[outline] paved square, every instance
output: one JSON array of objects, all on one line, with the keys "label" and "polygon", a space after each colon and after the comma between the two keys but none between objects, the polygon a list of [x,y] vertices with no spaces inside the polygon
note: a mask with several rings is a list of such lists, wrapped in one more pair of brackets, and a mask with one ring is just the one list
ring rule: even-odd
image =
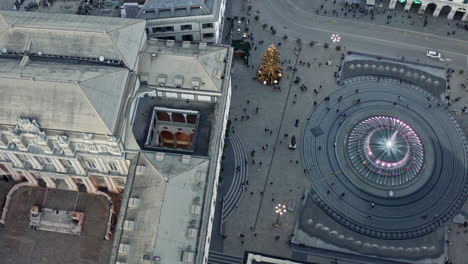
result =
[{"label": "paved square", "polygon": [[[49,189],[45,201],[46,189],[38,187],[21,187],[12,197],[5,226],[0,227],[0,252],[2,264],[24,264],[28,263],[47,264],[54,264],[71,263],[82,264],[107,263],[111,252],[112,241],[103,240],[106,231],[110,204],[104,197],[85,193],[53,189]],[[44,200],[44,207],[56,209],[81,211],[85,214],[82,234],[78,236],[66,234],[29,229],[29,210],[32,205],[42,205]]]}]

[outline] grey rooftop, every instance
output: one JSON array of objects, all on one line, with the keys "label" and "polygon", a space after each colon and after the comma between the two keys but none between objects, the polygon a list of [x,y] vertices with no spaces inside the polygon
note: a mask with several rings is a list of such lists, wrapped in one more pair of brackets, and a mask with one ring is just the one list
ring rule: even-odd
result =
[{"label": "grey rooftop", "polygon": [[0,59],[0,90],[2,94],[0,98],[0,112],[5,114],[0,115],[0,123],[15,126],[17,117],[26,116],[35,118],[43,128],[57,130],[80,132],[90,132],[100,134],[113,134],[117,125],[122,97],[126,87],[129,71],[124,68],[97,65],[75,64],[60,64],[31,60],[26,66],[19,67],[20,59]]},{"label": "grey rooftop", "polygon": [[150,39],[145,49],[141,53],[139,64],[140,76],[140,80],[143,80],[141,76],[147,76],[146,81],[148,85],[160,86],[160,82],[158,81],[158,77],[165,76],[164,87],[175,87],[175,81],[178,76],[182,76],[182,83],[180,88],[184,88],[193,89],[192,81],[196,79],[200,80],[199,91],[221,92],[225,74],[226,62],[229,52],[229,47],[220,45],[214,46],[209,46],[203,43],[196,45],[189,42],[179,42]]},{"label": "grey rooftop", "polygon": [[0,11],[0,49],[5,49],[9,52],[22,52],[26,50],[32,54],[55,55],[93,58],[97,60],[102,56],[106,60],[114,60],[123,62],[130,69],[134,69],[141,43],[146,40],[144,20],[75,15],[32,12],[8,11]]}]

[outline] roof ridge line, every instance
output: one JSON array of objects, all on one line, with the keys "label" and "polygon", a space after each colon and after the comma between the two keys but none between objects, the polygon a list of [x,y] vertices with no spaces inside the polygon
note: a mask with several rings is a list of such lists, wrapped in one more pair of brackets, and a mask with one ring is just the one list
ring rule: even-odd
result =
[{"label": "roof ridge line", "polygon": [[[139,19],[133,23],[119,27],[108,31],[103,31],[107,33],[108,33],[112,32],[116,30],[120,30],[120,29],[135,25],[136,24],[141,23],[146,21],[142,20]],[[131,20],[130,18],[129,20]]]},{"label": "roof ridge line", "polygon": [[78,84],[80,84],[91,80],[105,76],[116,73],[117,72],[121,72],[127,70],[124,68],[120,68],[120,70],[118,71],[114,71],[99,75],[95,76],[85,80],[81,81],[77,81]]},{"label": "roof ridge line", "polygon": [[[197,56],[195,58],[202,67],[206,73],[207,73],[210,78],[209,78],[212,83],[214,87],[216,87],[216,83],[214,82],[213,77],[207,70],[204,66],[202,62],[199,60],[200,59],[198,58],[202,56]],[[205,54],[208,55],[208,54],[209,53]]]},{"label": "roof ridge line", "polygon": [[148,152],[143,150],[142,152],[144,155],[143,155],[145,159],[153,168],[154,169],[158,172],[157,173],[162,180],[165,180],[162,174],[158,169],[151,161],[146,155],[147,153],[148,155]]},{"label": "roof ridge line", "polygon": [[181,171],[170,178],[171,179],[177,177],[186,172],[189,171],[205,162],[207,162],[210,160],[202,160],[202,161],[198,163],[193,165],[194,166],[189,167],[184,170]]},{"label": "roof ridge line", "polygon": [[104,31],[106,36],[110,39],[114,47],[125,63],[125,64],[130,66],[130,64],[128,63],[123,55],[110,35],[108,34],[112,32],[113,31],[106,32],[108,31]]},{"label": "roof ridge line", "polygon": [[96,109],[88,96],[84,91],[79,82],[76,82],[76,85],[81,89],[79,89],[83,94],[88,102],[92,107],[93,110],[97,115],[102,122],[103,124],[104,122],[104,127],[108,130],[109,134],[109,135],[113,135],[112,134],[109,128],[105,122],[102,117],[96,110]]}]

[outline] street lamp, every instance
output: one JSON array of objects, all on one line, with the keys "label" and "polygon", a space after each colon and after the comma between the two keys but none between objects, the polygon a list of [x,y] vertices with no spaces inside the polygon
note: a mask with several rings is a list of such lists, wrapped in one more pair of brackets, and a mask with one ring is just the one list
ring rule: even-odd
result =
[{"label": "street lamp", "polygon": [[331,37],[332,42],[335,43],[339,42],[341,39],[341,37],[337,34],[332,34]]},{"label": "street lamp", "polygon": [[273,225],[278,226],[279,226],[279,222],[280,216],[287,212],[286,207],[286,206],[282,204],[279,204],[275,206],[275,213],[277,214],[277,218],[275,224]]}]

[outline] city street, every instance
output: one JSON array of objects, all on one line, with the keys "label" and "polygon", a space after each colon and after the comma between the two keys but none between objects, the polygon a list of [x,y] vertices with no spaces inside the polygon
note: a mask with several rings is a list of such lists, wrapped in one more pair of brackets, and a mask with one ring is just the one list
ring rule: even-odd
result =
[{"label": "city street", "polygon": [[[450,67],[463,69],[468,67],[468,34],[462,31],[458,35],[461,39],[409,30],[340,18],[334,18],[317,15],[308,8],[307,1],[295,0],[267,0],[252,2],[253,10],[260,10],[259,16],[262,23],[267,23],[268,27],[273,26],[277,31],[277,35],[286,35],[293,39],[300,37],[303,42],[315,41],[323,44],[325,42],[331,43],[330,35],[336,33],[341,35],[341,45],[351,50],[391,57],[404,57],[408,60],[426,62]],[[434,49],[441,52],[446,57],[446,61],[438,61],[425,57],[425,52],[430,49]]]}]

